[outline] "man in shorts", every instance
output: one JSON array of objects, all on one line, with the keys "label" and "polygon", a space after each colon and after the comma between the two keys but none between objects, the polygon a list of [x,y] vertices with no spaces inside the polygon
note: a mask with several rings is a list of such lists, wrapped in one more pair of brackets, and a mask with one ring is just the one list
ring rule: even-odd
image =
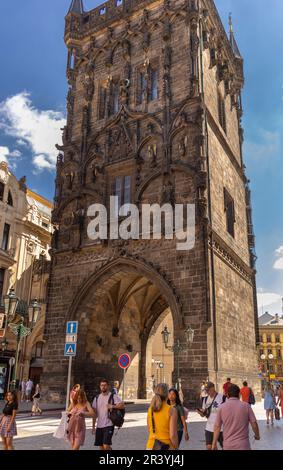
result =
[{"label": "man in shorts", "polygon": [[114,427],[112,422],[109,418],[109,411],[112,409],[124,409],[125,405],[117,394],[113,394],[113,400],[114,404],[109,403],[111,395],[109,383],[106,379],[100,381],[100,393],[94,400],[92,405],[96,413],[96,417],[93,421],[93,432],[95,435],[95,446],[100,447],[100,450],[105,450],[107,451],[112,450],[112,439],[114,431]]},{"label": "man in shorts", "polygon": [[[217,414],[218,408],[224,403],[224,398],[222,394],[216,392],[214,383],[208,382],[206,386],[206,391],[208,395],[206,399],[203,401],[202,410],[200,409],[197,410],[201,417],[207,417],[207,422],[205,432],[206,446],[207,450],[212,450],[213,439],[214,433],[214,428],[216,421]],[[218,438],[219,446],[223,447],[223,436],[221,431]]]}]

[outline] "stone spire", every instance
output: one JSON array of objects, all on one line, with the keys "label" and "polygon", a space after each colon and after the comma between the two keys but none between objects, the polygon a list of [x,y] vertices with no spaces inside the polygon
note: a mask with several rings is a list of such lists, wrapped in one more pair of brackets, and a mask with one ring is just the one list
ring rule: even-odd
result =
[{"label": "stone spire", "polygon": [[84,12],[83,0],[72,0],[71,7],[70,5],[69,13],[72,13],[83,14]]},{"label": "stone spire", "polygon": [[230,39],[230,43],[234,54],[236,58],[241,59],[242,59],[242,57],[238,47],[237,43],[235,39],[233,25],[232,19],[232,15],[230,12],[229,17],[229,25]]}]

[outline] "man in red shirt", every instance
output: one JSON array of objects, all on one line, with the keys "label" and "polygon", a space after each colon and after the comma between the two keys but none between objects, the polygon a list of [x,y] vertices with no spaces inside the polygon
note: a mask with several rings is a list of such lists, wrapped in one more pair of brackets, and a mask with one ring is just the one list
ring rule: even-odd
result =
[{"label": "man in red shirt", "polygon": [[231,382],[231,378],[227,378],[227,380],[225,384],[224,382],[223,389],[223,395],[227,397],[228,395],[228,388]]},{"label": "man in red shirt", "polygon": [[244,381],[243,384],[243,386],[240,391],[240,394],[243,402],[249,403],[250,393],[251,395],[251,390],[248,386],[248,385],[247,381]]}]

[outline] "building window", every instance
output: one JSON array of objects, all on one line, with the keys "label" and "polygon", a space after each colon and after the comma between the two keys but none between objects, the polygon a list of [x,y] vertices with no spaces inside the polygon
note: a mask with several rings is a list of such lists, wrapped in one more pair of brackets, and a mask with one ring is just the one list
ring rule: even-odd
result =
[{"label": "building window", "polygon": [[235,224],[235,216],[234,201],[233,199],[225,188],[224,189],[224,208],[226,215],[226,227],[229,234],[234,238],[235,234],[234,226]]},{"label": "building window", "polygon": [[281,359],[282,358],[281,349],[278,349],[277,352],[277,357]]},{"label": "building window", "polygon": [[264,355],[264,350],[262,348],[260,351],[260,356]]},{"label": "building window", "polygon": [[118,113],[119,109],[119,95],[120,97],[119,81],[117,80],[112,82],[112,96],[111,111],[111,115]]},{"label": "building window", "polygon": [[276,335],[276,343],[280,343],[280,335]]},{"label": "building window", "polygon": [[5,275],[5,269],[1,268],[0,271],[0,302],[3,294],[4,281]]},{"label": "building window", "polygon": [[2,243],[2,247],[1,245],[2,250],[6,251],[8,249],[9,245],[10,226],[10,225],[6,223],[5,223],[4,227]]},{"label": "building window", "polygon": [[0,184],[0,201],[3,201],[5,186],[1,181]]},{"label": "building window", "polygon": [[43,356],[43,348],[44,344],[41,340],[41,342],[37,342],[35,346],[35,350],[34,352],[35,356],[33,357],[38,358],[42,358]]},{"label": "building window", "polygon": [[146,101],[147,87],[147,81],[146,74],[145,70],[143,70],[138,72],[138,81],[137,100],[137,104],[139,105]]},{"label": "building window", "polygon": [[[116,177],[114,181],[113,180],[112,192],[111,190],[113,196],[118,196],[118,211],[122,205],[126,205],[131,203],[131,195],[132,187],[131,176],[122,176],[120,177]],[[127,215],[127,208],[125,208],[125,214],[122,215]]]},{"label": "building window", "polygon": [[107,90],[105,86],[101,86],[99,92],[99,109],[98,113],[99,117],[100,120],[105,118],[106,110],[106,104]]},{"label": "building window", "polygon": [[158,98],[158,72],[157,68],[151,68],[150,73],[150,100],[152,101]]},{"label": "building window", "polygon": [[227,133],[226,120],[225,101],[219,92],[218,95],[218,106],[219,122],[221,126],[225,133]]},{"label": "building window", "polygon": [[271,335],[267,335],[267,342],[270,343],[271,343]]},{"label": "building window", "polygon": [[7,204],[12,207],[13,207],[13,199],[10,191],[9,189],[8,195]]},{"label": "building window", "polygon": [[271,355],[272,353],[272,349],[268,349],[268,355]]},{"label": "building window", "polygon": [[259,338],[261,343],[263,343],[263,335],[259,335],[261,336]]}]

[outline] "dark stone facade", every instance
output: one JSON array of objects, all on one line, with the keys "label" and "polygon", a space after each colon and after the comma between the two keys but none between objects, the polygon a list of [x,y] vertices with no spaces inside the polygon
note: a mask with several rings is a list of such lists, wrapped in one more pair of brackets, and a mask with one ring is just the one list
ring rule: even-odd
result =
[{"label": "dark stone facade", "polygon": [[[93,394],[100,376],[117,380],[117,356],[127,348],[133,356],[139,354],[139,373],[138,396],[145,396],[145,359],[147,339],[154,324],[165,309],[170,308],[174,322],[174,338],[184,341],[184,328],[190,325],[195,331],[194,343],[180,358],[184,392],[188,399],[198,393],[200,382],[208,376],[221,385],[229,375],[238,383],[245,379],[258,391],[256,346],[257,330],[257,311],[255,291],[254,246],[249,191],[242,158],[241,91],[243,84],[243,61],[235,51],[235,42],[229,41],[212,0],[142,1],[124,0],[119,7],[114,0],[110,0],[106,4],[87,13],[69,12],[66,18],[65,40],[69,52],[67,71],[69,90],[67,99],[68,117],[58,158],[55,203],[53,221],[57,228],[53,237],[51,274],[45,338],[47,342],[43,382],[49,398],[61,400],[64,396],[68,362],[63,356],[65,324],[68,319],[80,321],[78,353],[75,363],[73,381],[81,383]],[[196,203],[196,243],[194,249],[186,252],[176,251],[176,240],[91,241],[87,234],[87,208],[95,202],[108,206],[115,178],[131,176],[130,200],[139,206],[144,203]],[[234,210],[234,237],[227,232],[224,189],[232,196]]]}]

